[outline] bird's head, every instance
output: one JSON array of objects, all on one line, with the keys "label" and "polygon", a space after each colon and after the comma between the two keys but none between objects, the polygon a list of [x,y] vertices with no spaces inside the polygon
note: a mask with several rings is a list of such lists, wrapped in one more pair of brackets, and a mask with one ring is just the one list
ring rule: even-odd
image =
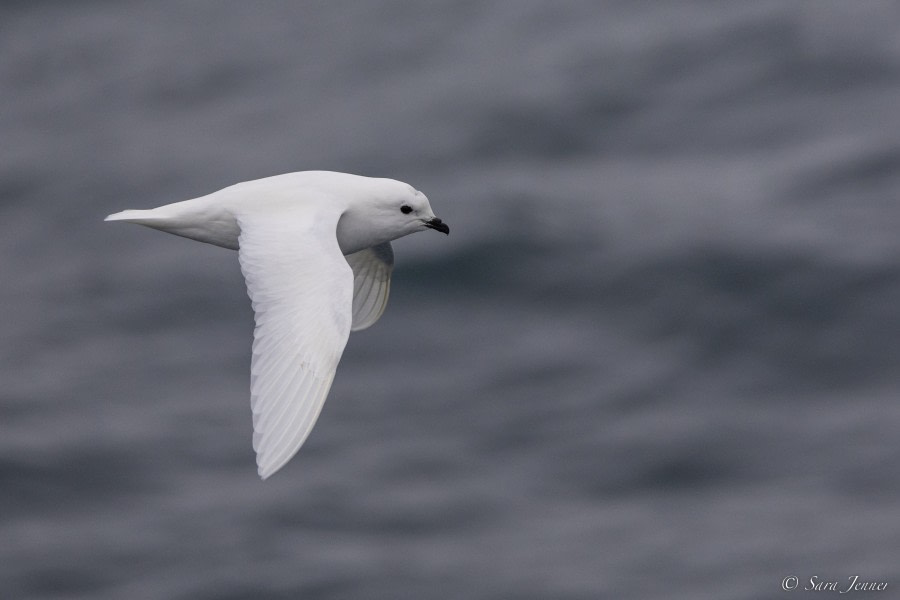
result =
[{"label": "bird's head", "polygon": [[427,229],[432,229],[449,235],[449,226],[435,215],[426,196],[408,184],[390,179],[369,179],[363,192],[343,216],[338,228],[338,237],[345,254],[380,243],[391,241],[410,234]]},{"label": "bird's head", "polygon": [[442,233],[449,235],[449,227],[439,218],[435,216],[428,199],[423,193],[406,184],[400,184],[405,188],[389,199],[385,199],[385,208],[388,213],[393,212],[398,225],[402,225],[410,233],[427,229],[433,229]]}]

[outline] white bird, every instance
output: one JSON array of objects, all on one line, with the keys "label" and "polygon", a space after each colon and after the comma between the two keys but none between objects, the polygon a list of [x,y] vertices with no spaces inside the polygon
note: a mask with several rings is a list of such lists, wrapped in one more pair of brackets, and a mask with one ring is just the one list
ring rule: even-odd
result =
[{"label": "white bird", "polygon": [[313,427],[329,391],[350,332],[364,329],[375,323],[386,308],[394,257],[390,241],[429,228],[449,235],[449,227],[434,215],[426,196],[409,185],[395,180],[321,171],[304,171],[240,183],[202,197],[146,210],[128,210],[110,215],[104,220],[130,222],[237,251],[255,316],[255,326],[251,365],[251,407],[253,415],[253,447],[256,452],[259,475],[265,480],[296,454]]}]

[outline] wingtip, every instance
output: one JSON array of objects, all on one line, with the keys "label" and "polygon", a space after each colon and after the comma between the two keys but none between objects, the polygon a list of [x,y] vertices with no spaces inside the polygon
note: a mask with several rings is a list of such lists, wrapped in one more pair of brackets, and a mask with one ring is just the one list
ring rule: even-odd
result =
[{"label": "wingtip", "polygon": [[268,461],[258,461],[258,474],[263,481],[267,479],[277,472],[281,470],[294,455],[292,454],[285,458],[272,462],[272,458],[268,456]]},{"label": "wingtip", "polygon": [[257,454],[258,475],[262,480],[266,480],[282,468],[287,461],[283,461],[279,463],[275,462],[276,463],[271,462],[271,457],[267,460],[269,461],[263,460],[261,456]]},{"label": "wingtip", "polygon": [[257,455],[257,469],[259,477],[264,481],[270,477],[274,472],[270,465],[264,465],[259,459],[259,455]]},{"label": "wingtip", "polygon": [[258,464],[258,474],[260,478],[264,481],[268,479],[276,470],[271,468],[271,466],[263,466],[262,464]]}]

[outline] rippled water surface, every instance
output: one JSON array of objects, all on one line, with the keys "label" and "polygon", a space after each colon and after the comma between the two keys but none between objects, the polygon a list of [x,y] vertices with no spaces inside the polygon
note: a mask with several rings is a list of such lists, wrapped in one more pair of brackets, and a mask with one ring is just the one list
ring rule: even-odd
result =
[{"label": "rippled water surface", "polygon": [[[900,588],[900,252],[900,10],[888,3],[798,2],[531,2],[439,3],[21,3],[0,9],[0,364],[0,597],[29,599],[448,598],[487,599],[751,599],[777,596],[786,575],[841,580],[855,574]],[[424,190],[453,233],[449,238],[425,232],[399,241],[391,304],[378,326],[352,336],[318,425],[300,453],[270,481],[259,481],[250,444],[249,357],[253,320],[234,253],[145,229],[101,222],[106,213],[193,198],[246,178],[319,168],[398,178]]]}]

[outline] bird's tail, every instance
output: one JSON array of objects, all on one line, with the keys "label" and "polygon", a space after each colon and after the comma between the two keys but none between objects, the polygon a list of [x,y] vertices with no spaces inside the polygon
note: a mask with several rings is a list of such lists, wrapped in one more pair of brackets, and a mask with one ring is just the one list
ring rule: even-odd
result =
[{"label": "bird's tail", "polygon": [[160,220],[160,216],[156,214],[154,209],[148,210],[125,210],[117,213],[111,214],[104,219],[104,221],[123,221],[131,223],[143,224],[147,225]]}]

